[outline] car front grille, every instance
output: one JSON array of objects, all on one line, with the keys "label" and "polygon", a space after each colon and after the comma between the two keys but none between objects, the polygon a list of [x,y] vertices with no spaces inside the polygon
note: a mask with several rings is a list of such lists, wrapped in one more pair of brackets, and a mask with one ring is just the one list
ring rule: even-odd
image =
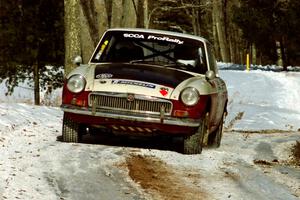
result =
[{"label": "car front grille", "polygon": [[165,115],[170,115],[172,110],[172,103],[171,101],[158,98],[147,98],[146,96],[138,95],[133,95],[129,96],[133,99],[130,99],[128,94],[115,94],[107,93],[109,94],[103,93],[91,93],[89,96],[89,106],[94,108],[97,110],[102,109],[106,109],[118,111],[128,111],[138,113],[139,113],[161,114],[163,111]]}]

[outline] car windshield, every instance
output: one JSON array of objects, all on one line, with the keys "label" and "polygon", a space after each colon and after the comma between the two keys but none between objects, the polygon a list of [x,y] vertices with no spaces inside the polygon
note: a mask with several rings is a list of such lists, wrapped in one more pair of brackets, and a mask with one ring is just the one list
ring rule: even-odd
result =
[{"label": "car windshield", "polygon": [[178,69],[186,70],[198,73],[204,74],[207,70],[206,58],[204,48],[204,44],[200,41],[188,38],[148,33],[138,33],[114,31],[110,31],[105,34],[93,55],[91,61],[93,63],[111,62],[112,63],[143,63],[163,66]]}]

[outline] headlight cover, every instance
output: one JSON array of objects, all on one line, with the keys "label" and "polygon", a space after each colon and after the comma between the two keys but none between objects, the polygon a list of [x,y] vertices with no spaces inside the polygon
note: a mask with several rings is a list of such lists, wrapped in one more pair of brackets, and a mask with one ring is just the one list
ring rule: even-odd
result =
[{"label": "headlight cover", "polygon": [[85,78],[81,75],[77,74],[78,75],[74,75],[69,78],[67,82],[67,86],[68,90],[74,93],[79,93],[83,91],[85,87],[86,83],[86,82]]},{"label": "headlight cover", "polygon": [[189,88],[185,88],[181,93],[180,98],[181,96],[181,101],[187,106],[193,106],[197,104],[200,98],[200,97],[199,93],[197,89],[192,87],[187,87]]}]

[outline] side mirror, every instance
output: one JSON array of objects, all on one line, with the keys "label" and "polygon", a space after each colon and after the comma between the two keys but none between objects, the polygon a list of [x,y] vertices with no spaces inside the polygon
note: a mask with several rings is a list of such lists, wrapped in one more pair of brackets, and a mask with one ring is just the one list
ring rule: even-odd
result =
[{"label": "side mirror", "polygon": [[77,65],[78,66],[80,66],[82,63],[82,57],[80,56],[76,56],[73,61],[73,63]]},{"label": "side mirror", "polygon": [[210,70],[206,72],[205,76],[207,81],[209,81],[215,78],[216,76],[215,72],[211,70]]}]

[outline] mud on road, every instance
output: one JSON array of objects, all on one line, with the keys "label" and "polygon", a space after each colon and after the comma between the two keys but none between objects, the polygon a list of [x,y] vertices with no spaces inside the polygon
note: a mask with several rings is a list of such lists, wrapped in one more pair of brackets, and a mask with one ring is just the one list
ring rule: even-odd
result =
[{"label": "mud on road", "polygon": [[153,195],[154,199],[168,199],[177,200],[190,199],[199,200],[208,199],[206,194],[201,189],[192,183],[188,183],[184,178],[184,176],[191,176],[191,174],[182,172],[178,174],[178,171],[173,170],[171,166],[169,166],[164,162],[154,157],[148,156],[134,155],[130,155],[126,160],[126,164],[128,168],[131,179],[140,184],[141,187],[147,192]]}]

